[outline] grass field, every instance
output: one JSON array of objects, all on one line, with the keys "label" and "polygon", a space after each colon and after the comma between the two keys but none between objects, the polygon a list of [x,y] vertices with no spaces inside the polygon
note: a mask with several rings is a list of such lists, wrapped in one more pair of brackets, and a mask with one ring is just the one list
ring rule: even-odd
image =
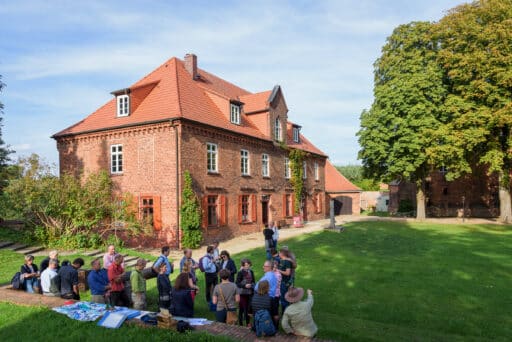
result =
[{"label": "grass field", "polygon": [[[346,341],[372,340],[377,341],[468,341],[507,341],[512,339],[512,302],[509,290],[512,280],[512,230],[510,226],[488,225],[439,225],[428,223],[371,222],[346,223],[344,233],[322,232],[301,236],[285,242],[297,254],[298,264],[296,286],[313,289],[315,301],[313,316],[319,328],[318,337]],[[243,256],[252,258],[257,279],[262,275],[263,250],[253,250],[233,257],[237,263]],[[196,316],[214,318],[206,309],[202,291],[196,300]],[[148,282],[150,307],[155,307],[156,290],[154,279]],[[201,273],[199,287],[204,288],[203,277]],[[7,269],[0,265],[1,278]]]}]

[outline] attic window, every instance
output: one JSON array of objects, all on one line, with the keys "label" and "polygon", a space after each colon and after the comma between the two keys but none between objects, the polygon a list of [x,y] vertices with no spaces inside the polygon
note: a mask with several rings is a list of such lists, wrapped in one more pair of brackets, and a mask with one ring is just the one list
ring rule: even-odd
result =
[{"label": "attic window", "polygon": [[279,117],[275,119],[274,128],[274,139],[278,141],[282,141],[282,131],[281,122],[279,118]]},{"label": "attic window", "polygon": [[120,117],[128,116],[130,113],[130,100],[129,95],[118,95],[117,98],[117,116]]},{"label": "attic window", "polygon": [[297,143],[299,143],[300,139],[299,138],[299,133],[300,129],[297,127],[293,127],[293,141]]},{"label": "attic window", "polygon": [[230,106],[230,121],[235,124],[240,125],[240,114],[241,110],[240,105],[233,103],[231,103]]}]

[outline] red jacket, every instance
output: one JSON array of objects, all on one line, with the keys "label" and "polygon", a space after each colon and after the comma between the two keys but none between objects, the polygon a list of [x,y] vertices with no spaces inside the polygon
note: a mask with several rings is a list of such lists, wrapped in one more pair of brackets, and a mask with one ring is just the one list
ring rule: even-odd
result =
[{"label": "red jacket", "polygon": [[118,277],[124,273],[124,268],[120,265],[118,265],[114,263],[112,263],[109,268],[108,271],[108,278],[110,282],[111,286],[111,291],[118,292],[123,291],[124,287],[124,284],[122,280],[118,282],[114,281],[114,279]]}]

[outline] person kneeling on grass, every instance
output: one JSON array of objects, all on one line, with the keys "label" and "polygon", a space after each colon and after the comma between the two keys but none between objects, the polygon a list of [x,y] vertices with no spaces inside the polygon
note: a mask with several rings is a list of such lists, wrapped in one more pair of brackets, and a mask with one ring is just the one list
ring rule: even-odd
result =
[{"label": "person kneeling on grass", "polygon": [[212,303],[217,305],[216,317],[218,322],[226,323],[227,313],[229,311],[236,312],[237,303],[241,300],[237,290],[237,286],[233,283],[229,281],[230,273],[227,269],[222,269],[219,273],[221,279],[221,283],[215,286],[213,293]]},{"label": "person kneeling on grass", "polygon": [[281,324],[284,331],[289,334],[293,334],[298,336],[313,337],[317,334],[317,327],[312,317],[313,297],[312,290],[308,289],[307,292],[308,296],[306,301],[301,301],[305,291],[301,288],[290,287],[285,295],[286,300],[289,304],[284,313]]},{"label": "person kneeling on grass", "polygon": [[175,316],[186,317],[193,317],[194,313],[194,302],[192,293],[195,289],[190,286],[189,277],[189,273],[182,273],[175,279],[174,290],[172,295],[171,308],[171,314]]},{"label": "person kneeling on grass", "polygon": [[60,296],[60,278],[58,275],[57,270],[58,264],[58,260],[54,259],[50,259],[46,268],[41,274],[40,280],[41,284],[41,288],[44,296]]},{"label": "person kneeling on grass", "polygon": [[67,264],[61,267],[58,273],[60,277],[61,285],[61,298],[67,299],[80,300],[78,275],[78,271],[84,264],[84,260],[81,258],[76,258],[71,265]]},{"label": "person kneeling on grass", "polygon": [[106,291],[110,289],[110,283],[108,277],[107,270],[101,267],[100,259],[94,259],[91,263],[92,270],[89,273],[87,279],[91,294],[91,302],[105,304],[105,295]]},{"label": "person kneeling on grass", "polygon": [[146,304],[146,280],[143,275],[142,272],[146,265],[146,260],[139,258],[135,266],[135,270],[130,274],[130,281],[132,293],[133,308],[137,310],[145,310],[147,305]]}]

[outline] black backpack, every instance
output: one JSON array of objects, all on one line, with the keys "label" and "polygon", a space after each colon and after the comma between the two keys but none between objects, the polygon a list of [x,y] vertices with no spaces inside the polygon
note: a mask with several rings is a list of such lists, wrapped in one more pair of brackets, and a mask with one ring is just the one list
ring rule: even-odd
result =
[{"label": "black backpack", "polygon": [[177,324],[177,331],[181,333],[185,333],[185,332],[194,330],[192,326],[191,326],[189,322],[183,320],[179,320]]},{"label": "black backpack", "polygon": [[21,279],[21,272],[16,272],[11,281],[12,288],[18,290],[23,290],[23,282]]}]

